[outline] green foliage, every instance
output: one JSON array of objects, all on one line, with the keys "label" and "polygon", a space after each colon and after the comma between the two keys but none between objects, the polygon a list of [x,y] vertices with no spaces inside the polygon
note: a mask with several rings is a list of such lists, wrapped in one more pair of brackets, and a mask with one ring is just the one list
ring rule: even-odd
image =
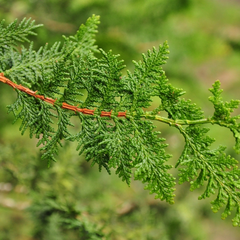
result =
[{"label": "green foliage", "polygon": [[235,149],[237,153],[240,153],[240,125],[237,121],[240,117],[240,115],[235,116],[231,118],[231,113],[236,109],[238,108],[240,101],[238,100],[232,100],[229,102],[223,102],[222,99],[221,94],[223,90],[220,89],[220,83],[221,82],[217,81],[213,84],[213,89],[210,89],[210,92],[212,92],[213,96],[209,97],[209,100],[213,103],[215,110],[212,120],[216,121],[216,124],[229,128],[232,132],[235,138],[236,143],[235,145]]},{"label": "green foliage", "polygon": [[[29,210],[32,213],[33,217],[37,218],[37,224],[35,229],[34,238],[37,239],[47,239],[60,240],[67,239],[66,235],[72,239],[83,239],[100,240],[104,236],[98,228],[83,217],[81,217],[81,213],[79,210],[75,209],[73,204],[59,203],[59,200],[54,196],[49,196],[44,200],[37,200]],[[78,238],[73,238],[74,235],[70,236],[72,230]]]},{"label": "green foliage", "polygon": [[31,21],[30,17],[28,20],[25,17],[21,22],[21,23],[17,25],[17,20],[16,20],[12,23],[6,27],[4,27],[5,20],[2,20],[0,23],[1,34],[0,39],[0,48],[6,48],[10,46],[8,45],[17,45],[17,42],[29,42],[28,35],[36,35],[36,33],[32,30],[34,30],[40,26],[42,25],[34,25],[35,21]]},{"label": "green foliage", "polygon": [[[78,142],[79,154],[84,154],[87,161],[98,164],[100,171],[103,167],[110,173],[112,167],[119,176],[129,184],[132,176],[146,184],[146,188],[158,198],[173,204],[175,179],[169,171],[172,166],[166,164],[170,157],[165,151],[166,145],[163,138],[159,137],[160,132],[155,131],[152,120],[160,121],[176,128],[185,140],[185,145],[182,153],[176,165],[179,169],[179,184],[188,181],[191,185],[191,191],[207,183],[205,189],[199,200],[217,194],[216,199],[212,203],[212,211],[218,211],[221,207],[226,206],[221,218],[226,218],[234,209],[238,209],[233,220],[234,225],[240,225],[240,216],[239,173],[237,160],[225,154],[225,147],[212,148],[213,139],[207,135],[208,129],[201,125],[206,124],[216,124],[230,129],[233,133],[236,140],[235,150],[239,153],[240,145],[238,116],[232,118],[230,114],[238,105],[240,101],[222,102],[221,97],[220,83],[217,81],[210,90],[214,95],[208,99],[213,103],[215,111],[212,117],[206,118],[201,109],[190,101],[180,98],[185,92],[169,84],[161,65],[166,63],[168,51],[167,42],[142,56],[142,61],[134,62],[135,68],[132,74],[129,70],[126,76],[122,76],[122,71],[125,67],[122,61],[110,51],[98,50],[94,40],[99,17],[93,16],[87,20],[86,25],[82,25],[76,35],[71,37],[64,37],[63,44],[57,43],[50,48],[45,46],[34,52],[32,43],[28,49],[22,47],[22,51],[18,51],[11,45],[9,40],[2,40],[0,72],[17,84],[23,84],[39,94],[56,99],[55,103],[51,105],[22,91],[17,90],[17,101],[8,107],[9,111],[14,113],[16,122],[19,118],[22,122],[20,129],[23,133],[29,128],[31,137],[36,136],[39,140],[38,144],[43,152],[42,158],[48,160],[49,165],[55,158],[63,139]],[[26,33],[31,34],[31,29],[36,28],[33,24],[29,22],[13,28],[1,25],[0,36],[5,33],[7,28],[11,30],[13,35],[12,39],[21,41],[26,37]],[[94,110],[94,115],[87,115],[81,112],[72,112],[62,108],[64,102],[82,108]],[[144,108],[151,107],[152,97],[158,97],[159,104],[152,112],[144,112]],[[14,29],[21,29],[24,37],[18,39],[14,38]],[[80,127],[73,130],[73,124],[71,120],[76,118],[80,123]],[[111,112],[111,117],[100,117],[102,111]],[[117,113],[127,111],[126,117],[119,117]],[[98,51],[102,54],[98,59],[93,55]],[[168,117],[160,116],[162,112],[167,113]],[[57,217],[51,220],[55,224]]]}]

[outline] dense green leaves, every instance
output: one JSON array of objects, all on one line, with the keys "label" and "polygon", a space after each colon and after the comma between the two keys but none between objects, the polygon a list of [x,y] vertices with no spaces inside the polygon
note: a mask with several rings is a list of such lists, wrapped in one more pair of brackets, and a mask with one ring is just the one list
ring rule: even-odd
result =
[{"label": "dense green leaves", "polygon": [[[190,126],[185,129],[181,129],[186,141],[185,148],[181,157],[180,158],[180,163],[183,168],[180,168],[180,177],[179,182],[180,184],[186,181],[190,181],[191,187],[191,191],[204,185],[205,181],[207,183],[205,191],[198,199],[203,199],[217,193],[217,198],[212,203],[212,208],[216,213],[222,206],[227,205],[222,215],[224,219],[232,213],[233,207],[239,207],[240,201],[240,195],[238,191],[240,186],[239,177],[239,170],[237,167],[238,161],[230,156],[228,156],[224,153],[225,147],[220,147],[214,150],[210,150],[209,146],[214,140],[205,135],[207,129],[194,126]],[[191,182],[190,179],[194,179]]]},{"label": "dense green leaves", "polygon": [[103,239],[104,234],[102,232],[95,224],[91,223],[81,216],[83,214],[77,208],[74,204],[67,204],[60,201],[54,196],[47,196],[44,201],[41,199],[35,200],[34,205],[30,207],[29,211],[33,216],[33,218],[36,218],[38,223],[34,231],[34,237],[37,239],[62,239],[63,232],[75,232],[79,239],[89,239],[98,240]]},{"label": "dense green leaves", "polygon": [[227,127],[228,128],[232,131],[236,141],[235,148],[236,152],[240,153],[240,125],[237,121],[240,117],[240,115],[237,115],[233,117],[232,118],[231,114],[234,110],[238,108],[240,101],[238,100],[232,100],[229,102],[223,102],[222,99],[221,94],[223,90],[220,89],[220,83],[221,82],[217,81],[213,84],[213,88],[209,90],[212,92],[213,96],[209,97],[209,99],[214,105],[215,110],[214,114],[212,118],[215,122],[221,126]]},{"label": "dense green leaves", "polygon": [[93,15],[92,17],[87,20],[85,25],[81,25],[75,36],[70,36],[69,38],[65,37],[64,37],[67,43],[71,43],[71,48],[69,44],[66,44],[66,50],[70,53],[69,49],[70,50],[74,51],[70,54],[74,54],[75,56],[84,55],[88,55],[92,53],[97,52],[97,46],[94,45],[95,41],[95,35],[97,32],[97,26],[100,22],[99,21],[99,16],[97,16]]},{"label": "dense green leaves", "polygon": [[[39,140],[38,144],[43,152],[42,158],[47,159],[49,164],[55,159],[63,140],[77,141],[79,154],[84,154],[86,160],[99,165],[99,169],[105,168],[110,174],[113,168],[119,177],[129,185],[132,177],[143,182],[146,188],[158,198],[170,203],[174,203],[174,193],[175,179],[169,171],[173,167],[166,163],[171,156],[165,152],[166,145],[151,120],[156,120],[177,128],[185,140],[185,145],[182,153],[175,166],[180,168],[179,183],[190,182],[191,191],[205,185],[205,189],[199,199],[203,199],[212,195],[216,197],[212,204],[213,211],[217,211],[222,207],[226,207],[221,218],[226,218],[234,208],[238,210],[233,220],[234,225],[240,225],[239,170],[235,159],[225,154],[225,147],[212,148],[213,139],[208,134],[209,129],[203,127],[202,124],[216,124],[230,129],[233,133],[236,140],[235,150],[240,151],[239,115],[232,117],[231,113],[238,107],[239,101],[233,100],[223,103],[221,96],[220,83],[217,81],[210,90],[213,95],[208,99],[213,103],[215,111],[212,117],[206,119],[201,109],[189,100],[181,98],[185,91],[174,87],[169,83],[161,66],[167,62],[168,46],[166,42],[157,49],[155,48],[142,55],[142,61],[134,62],[135,68],[133,72],[128,71],[126,76],[122,76],[122,71],[125,67],[118,55],[99,49],[94,45],[96,29],[100,19],[95,15],[87,20],[86,24],[81,26],[75,36],[64,37],[63,44],[57,43],[50,48],[46,45],[37,51],[33,50],[32,42],[28,49],[23,46],[20,52],[13,48],[10,40],[4,42],[4,47],[0,47],[0,71],[13,82],[31,87],[32,91],[55,100],[52,105],[17,89],[18,96],[16,102],[9,106],[9,111],[14,113],[16,120],[21,118],[22,124],[20,128],[22,134],[29,128],[31,138],[34,134]],[[22,41],[36,26],[28,20],[25,25],[21,23],[18,28],[14,25],[5,28],[2,22],[0,33],[4,34],[8,28],[14,40],[15,31],[22,31]],[[63,109],[63,103],[92,111],[91,113],[74,111]],[[144,112],[144,108],[151,107],[152,97],[158,97],[159,105],[150,112]],[[72,118],[78,119],[80,127],[72,133]],[[93,55],[96,51],[101,53],[99,59]],[[161,116],[162,111],[167,113],[168,117]],[[119,112],[127,113],[119,116]]]},{"label": "dense green leaves", "polygon": [[5,20],[2,20],[0,23],[0,34],[1,32],[0,39],[0,48],[8,48],[8,47],[13,45],[17,45],[17,42],[25,42],[25,41],[29,42],[28,35],[36,35],[36,32],[35,34],[34,30],[43,25],[35,25],[35,21],[31,21],[30,17],[29,19],[24,18],[17,26],[17,20],[16,20],[6,27],[4,26]]}]

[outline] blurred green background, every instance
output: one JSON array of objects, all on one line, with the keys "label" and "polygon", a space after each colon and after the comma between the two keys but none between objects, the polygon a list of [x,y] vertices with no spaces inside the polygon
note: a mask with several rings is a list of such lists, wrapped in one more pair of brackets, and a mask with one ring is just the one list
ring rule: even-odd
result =
[{"label": "blurred green background", "polygon": [[[90,237],[78,237],[75,231],[58,228],[58,215],[50,214],[47,210],[51,201],[60,208],[70,206],[78,211],[77,219],[86,221],[93,230],[105,233],[103,239],[125,240],[123,239],[199,240],[204,239],[219,240],[226,239],[231,240],[240,239],[240,229],[232,227],[230,219],[222,221],[219,213],[213,214],[210,209],[210,199],[201,201],[196,200],[201,191],[189,192],[189,184],[177,185],[175,205],[171,206],[153,198],[140,182],[132,182],[130,188],[112,173],[110,177],[104,170],[99,174],[97,166],[91,167],[91,163],[84,162],[84,157],[78,157],[74,144],[64,143],[64,148],[51,168],[47,170],[47,163],[40,160],[40,154],[36,146],[36,140],[30,139],[26,133],[23,137],[18,130],[20,122],[12,125],[13,116],[7,114],[6,105],[11,104],[16,97],[16,93],[6,85],[0,83],[0,240],[71,239],[95,239]],[[62,35],[72,35],[92,14],[101,15],[101,22],[97,36],[97,45],[106,51],[112,49],[115,54],[120,54],[128,69],[133,70],[132,60],[141,60],[141,53],[168,40],[170,47],[169,61],[164,68],[171,84],[187,91],[185,98],[189,98],[203,108],[208,118],[214,110],[207,99],[209,95],[208,88],[219,78],[225,91],[223,95],[227,101],[239,97],[240,55],[240,0],[234,0],[146,0],[38,0],[6,1],[0,0],[0,19],[6,19],[7,24],[18,18],[30,17],[45,26],[38,29],[38,36],[32,38],[36,49],[47,42],[52,45],[55,41],[61,41]],[[166,151],[174,155],[170,163],[174,164],[182,149],[184,142],[176,131],[163,124],[156,124],[169,146]],[[210,132],[212,136],[217,138],[216,145],[221,144],[228,145],[227,152],[240,159],[232,150],[233,140],[230,133],[215,127]],[[177,178],[177,171],[173,169],[173,173]]]}]

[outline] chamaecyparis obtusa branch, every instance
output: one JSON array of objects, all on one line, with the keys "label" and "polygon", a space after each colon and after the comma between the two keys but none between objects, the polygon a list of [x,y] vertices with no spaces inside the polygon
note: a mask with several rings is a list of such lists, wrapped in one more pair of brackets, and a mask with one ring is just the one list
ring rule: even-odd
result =
[{"label": "chamaecyparis obtusa branch", "polygon": [[[23,20],[19,25],[15,22],[5,27],[3,20],[0,25],[0,81],[12,87],[17,93],[17,100],[7,108],[13,113],[16,121],[20,119],[22,123],[20,127],[22,134],[29,128],[30,137],[36,137],[43,153],[42,158],[48,160],[49,165],[56,157],[63,140],[77,141],[79,154],[85,154],[85,159],[99,165],[99,169],[105,168],[110,174],[112,168],[129,185],[132,177],[143,182],[146,188],[158,198],[170,203],[174,202],[175,179],[169,171],[173,167],[166,163],[171,156],[165,152],[166,145],[165,140],[160,137],[160,132],[155,131],[154,121],[159,121],[177,129],[185,140],[185,145],[181,155],[175,166],[179,168],[179,183],[190,182],[191,190],[207,185],[199,200],[213,195],[217,198],[212,202],[212,211],[218,211],[221,207],[225,207],[222,218],[226,218],[236,208],[236,214],[232,221],[234,225],[240,225],[240,213],[239,176],[238,161],[225,153],[225,148],[221,146],[216,149],[212,149],[213,138],[207,135],[209,130],[204,126],[218,125],[229,129],[233,134],[236,141],[235,148],[236,152],[240,151],[239,115],[231,117],[231,113],[238,107],[239,101],[222,102],[220,84],[217,80],[210,91],[212,95],[209,99],[214,106],[215,110],[212,117],[206,117],[201,109],[189,100],[182,98],[185,92],[181,89],[175,88],[169,83],[162,66],[166,63],[168,52],[168,46],[166,42],[157,49],[153,49],[142,55],[142,61],[134,62],[135,68],[133,72],[127,71],[127,75],[122,75],[122,71],[125,67],[122,60],[118,59],[118,55],[97,48],[95,44],[95,37],[99,17],[93,15],[86,23],[80,27],[77,33],[73,36],[63,38],[63,43],[58,42],[51,47],[46,45],[35,51],[31,42],[29,48],[23,47],[18,51],[15,47],[18,41],[27,41],[29,35],[34,34],[34,29],[39,26],[30,20]],[[159,97],[159,104],[152,112],[142,111],[151,105],[153,97]],[[72,118],[77,118],[81,127],[73,130]],[[95,57],[95,52],[100,52],[102,57]],[[161,113],[167,113],[167,117],[163,117]]]}]

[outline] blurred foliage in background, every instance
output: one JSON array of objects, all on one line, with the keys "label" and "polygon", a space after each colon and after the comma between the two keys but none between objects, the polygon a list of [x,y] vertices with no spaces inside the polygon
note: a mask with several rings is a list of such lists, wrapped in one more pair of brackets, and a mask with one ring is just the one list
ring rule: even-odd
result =
[{"label": "blurred foliage in background", "polygon": [[[12,116],[7,114],[6,105],[11,103],[16,96],[16,92],[1,83],[0,93],[0,240],[11,239],[25,240],[46,239],[50,240],[75,239],[159,239],[164,240],[177,239],[216,240],[225,239],[234,240],[240,237],[239,229],[233,228],[230,222],[219,220],[221,213],[215,214],[211,213],[209,201],[197,201],[198,192],[190,193],[188,184],[177,186],[175,205],[169,206],[164,202],[157,201],[145,191],[141,183],[133,182],[130,188],[114,175],[110,176],[104,171],[99,173],[97,167],[92,167],[76,154],[74,145],[66,144],[53,167],[47,169],[46,162],[41,161],[34,139],[28,139],[27,134],[21,137],[17,125],[11,125]],[[38,36],[32,38],[36,49],[47,42],[51,44],[61,40],[61,36],[74,34],[80,25],[93,14],[102,16],[96,43],[107,52],[111,48],[115,54],[119,53],[129,68],[133,66],[131,61],[141,59],[141,53],[168,40],[170,47],[170,57],[165,69],[171,83],[187,91],[186,97],[191,99],[203,108],[207,115],[214,109],[208,108],[208,90],[214,81],[219,79],[225,92],[225,99],[239,98],[240,60],[240,0],[203,0],[199,1],[189,0],[50,0],[6,0],[0,0],[0,19],[5,19],[8,24],[16,18],[32,17],[38,23],[43,23],[44,27],[38,29]],[[158,127],[169,144],[169,153],[174,152],[180,154],[183,139],[178,138],[175,131],[160,123]],[[220,135],[214,128],[212,134],[218,135],[219,140],[226,145],[232,143],[231,135],[223,131]],[[229,153],[239,159],[229,146]],[[70,224],[66,220],[71,218],[76,220]]]}]

